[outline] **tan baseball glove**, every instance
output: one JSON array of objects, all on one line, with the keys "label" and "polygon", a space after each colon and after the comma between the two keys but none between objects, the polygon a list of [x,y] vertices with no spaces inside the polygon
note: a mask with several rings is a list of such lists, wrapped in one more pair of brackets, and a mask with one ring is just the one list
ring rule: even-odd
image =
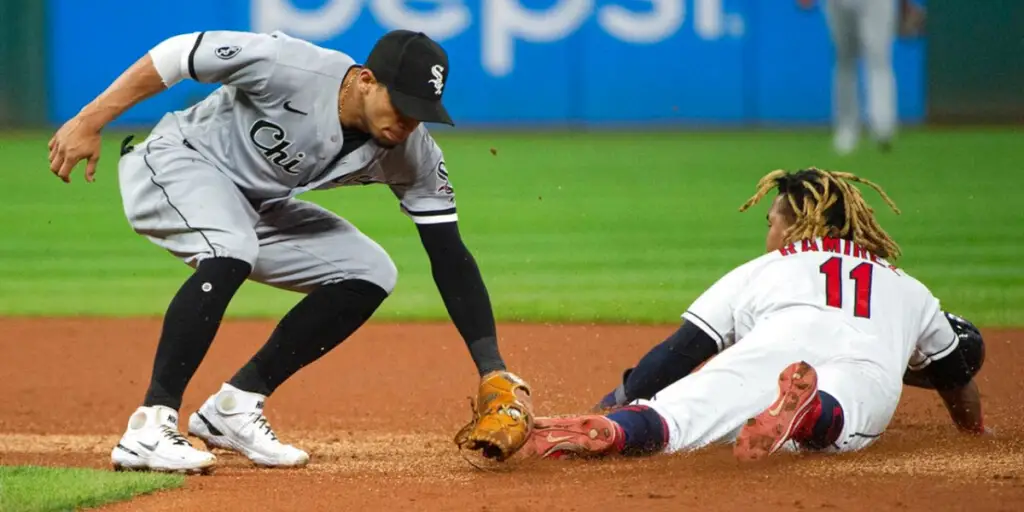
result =
[{"label": "tan baseball glove", "polygon": [[481,381],[476,402],[473,406],[473,419],[455,435],[454,440],[459,449],[480,450],[483,456],[498,461],[504,461],[516,453],[526,442],[532,430],[534,418],[529,386],[517,376],[507,371],[498,371],[485,375]]}]

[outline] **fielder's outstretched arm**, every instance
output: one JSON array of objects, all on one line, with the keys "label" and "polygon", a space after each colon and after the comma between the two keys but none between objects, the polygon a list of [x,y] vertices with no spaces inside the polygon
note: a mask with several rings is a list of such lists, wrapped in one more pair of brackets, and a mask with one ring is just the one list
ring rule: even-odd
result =
[{"label": "fielder's outstretched arm", "polygon": [[461,238],[456,221],[434,224],[417,224],[419,235],[429,258],[434,279],[450,317],[466,343],[481,376],[494,371],[506,369],[497,346],[495,323],[489,295],[476,262]]},{"label": "fielder's outstretched arm", "polygon": [[441,149],[424,126],[420,125],[399,150],[391,151],[382,164],[397,174],[416,175],[411,182],[391,185],[394,195],[399,199],[402,211],[415,223],[422,243],[430,262],[433,277],[449,315],[465,342],[481,376],[494,371],[507,370],[498,350],[495,322],[489,295],[476,262],[463,241],[458,225],[455,195]]}]

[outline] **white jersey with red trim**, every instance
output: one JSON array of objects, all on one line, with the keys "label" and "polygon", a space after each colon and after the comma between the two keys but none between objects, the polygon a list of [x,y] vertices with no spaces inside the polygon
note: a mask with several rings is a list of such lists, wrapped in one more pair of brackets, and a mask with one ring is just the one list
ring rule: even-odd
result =
[{"label": "white jersey with red trim", "polygon": [[731,271],[700,296],[682,316],[702,329],[717,342],[720,352],[739,342],[758,324],[783,315],[796,314],[801,318],[822,315],[860,331],[856,341],[820,339],[822,352],[833,348],[843,356],[869,360],[879,365],[891,376],[900,377],[906,368],[920,369],[952,352],[957,346],[958,339],[941,311],[939,302],[923,284],[903,271],[851,241],[832,238],[821,238],[798,242],[759,257]]}]

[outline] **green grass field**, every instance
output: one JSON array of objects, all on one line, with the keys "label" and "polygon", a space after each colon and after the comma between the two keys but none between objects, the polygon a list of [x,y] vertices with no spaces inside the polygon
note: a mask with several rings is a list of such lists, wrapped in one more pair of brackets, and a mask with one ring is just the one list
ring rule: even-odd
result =
[{"label": "green grass field", "polygon": [[[744,215],[737,212],[761,176],[772,169],[815,166],[852,171],[879,182],[902,208],[903,216],[892,215],[872,191],[865,194],[906,253],[901,265],[931,287],[948,308],[984,325],[1024,325],[1024,173],[1024,131],[988,129],[948,131],[908,131],[900,138],[893,154],[880,154],[870,146],[844,159],[831,153],[828,132],[497,133],[439,133],[456,191],[464,237],[480,263],[499,319],[517,321],[674,322],[690,301],[725,272],[762,252],[767,202]],[[48,133],[12,133],[0,136],[3,178],[0,199],[3,235],[0,239],[0,315],[159,315],[190,269],[131,231],[124,218],[117,186],[116,159],[120,133],[108,133],[97,184],[87,185],[79,173],[68,186],[49,174],[46,158]],[[399,286],[376,319],[446,319],[414,228],[385,186],[338,189],[306,195],[349,219],[389,250],[400,270]],[[281,316],[299,296],[249,283],[229,309],[229,316]]]},{"label": "green grass field", "polygon": [[180,487],[184,481],[184,476],[152,473],[120,473],[78,468],[59,468],[26,466],[18,467],[0,467],[0,511],[39,512],[75,510],[123,500],[139,495],[159,490]]}]

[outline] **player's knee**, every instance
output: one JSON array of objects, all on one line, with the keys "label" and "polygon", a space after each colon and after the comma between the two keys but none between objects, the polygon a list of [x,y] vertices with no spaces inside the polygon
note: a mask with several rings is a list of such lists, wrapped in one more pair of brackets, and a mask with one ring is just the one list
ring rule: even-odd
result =
[{"label": "player's knee", "polygon": [[201,233],[205,246],[203,251],[192,258],[194,260],[200,260],[208,258],[229,258],[242,261],[254,267],[259,251],[259,242],[254,232],[250,233],[225,234],[219,233]]},{"label": "player's knee", "polygon": [[857,48],[851,44],[837,44],[835,47],[835,51],[836,65],[840,67],[849,66],[856,66],[858,54]]},{"label": "player's knee", "polygon": [[189,266],[195,267],[201,262],[208,259],[216,258],[238,260],[247,264],[252,269],[255,265],[259,251],[259,244],[255,234],[240,234],[195,230],[188,233],[188,236],[161,236],[161,234],[145,233],[152,241],[180,259]]},{"label": "player's knee", "polygon": [[835,397],[824,391],[818,391],[821,406],[820,412],[811,430],[809,438],[804,441],[805,447],[814,450],[824,450],[836,444],[845,425],[845,413],[841,405]]},{"label": "player's knee", "polygon": [[323,284],[355,279],[366,281],[378,286],[390,295],[396,286],[398,273],[397,268],[391,258],[384,249],[371,241],[369,245],[358,252],[358,257],[337,263],[327,272],[318,279],[319,284]]},{"label": "player's knee", "polygon": [[397,268],[390,256],[380,247],[379,251],[366,261],[365,272],[362,278],[375,284],[384,289],[386,293],[390,295],[397,284],[398,272]]},{"label": "player's knee", "polygon": [[891,58],[891,52],[889,48],[883,45],[874,44],[868,45],[865,49],[865,64],[869,71],[880,72],[891,70],[892,65]]}]

